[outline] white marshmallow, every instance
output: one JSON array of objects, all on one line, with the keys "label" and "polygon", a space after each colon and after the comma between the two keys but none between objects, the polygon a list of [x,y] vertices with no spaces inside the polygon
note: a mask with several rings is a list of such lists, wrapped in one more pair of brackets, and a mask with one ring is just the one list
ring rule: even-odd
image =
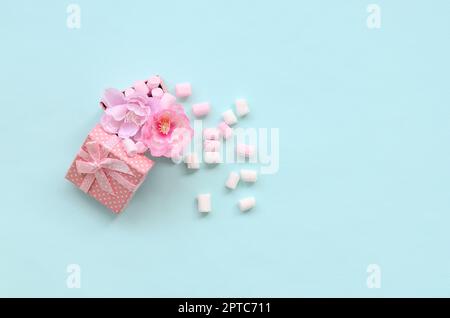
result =
[{"label": "white marshmallow", "polygon": [[205,128],[203,131],[203,136],[205,140],[219,140],[220,136],[220,130],[217,128]]},{"label": "white marshmallow", "polygon": [[233,111],[234,110],[229,109],[222,114],[224,122],[229,125],[233,125],[237,123],[237,118]]},{"label": "white marshmallow", "polygon": [[151,91],[152,98],[153,97],[161,98],[163,96],[164,92],[161,88],[157,87],[158,88],[153,88]]},{"label": "white marshmallow", "polygon": [[200,194],[197,196],[198,210],[198,211],[202,213],[206,213],[211,212],[211,196],[208,192],[208,194]]},{"label": "white marshmallow", "polygon": [[243,181],[253,183],[257,181],[257,171],[255,170],[240,169],[240,176]]},{"label": "white marshmallow", "polygon": [[233,171],[229,173],[229,175],[225,185],[228,188],[234,190],[239,182],[240,178],[239,174]]},{"label": "white marshmallow", "polygon": [[235,102],[236,108],[236,112],[240,118],[246,115],[250,112],[247,101],[244,99],[237,99]]},{"label": "white marshmallow", "polygon": [[204,143],[204,151],[207,152],[216,152],[220,150],[220,141],[216,140],[205,140]]},{"label": "white marshmallow", "polygon": [[216,164],[221,163],[221,154],[218,152],[204,152],[204,159],[205,163],[210,164]]},{"label": "white marshmallow", "polygon": [[228,139],[233,136],[233,129],[226,124],[225,122],[221,122],[218,127],[218,128],[220,132],[222,137],[227,140]]},{"label": "white marshmallow", "polygon": [[191,153],[186,155],[185,160],[184,160],[186,164],[188,169],[199,169],[200,165],[198,157],[196,153]]},{"label": "white marshmallow", "polygon": [[162,83],[161,78],[158,76],[154,76],[147,80],[147,86],[148,86],[150,90],[159,87]]},{"label": "white marshmallow", "polygon": [[256,205],[256,201],[254,197],[246,197],[248,198],[244,198],[240,200],[239,201],[239,207],[242,212],[243,212],[247,211],[251,209]]}]

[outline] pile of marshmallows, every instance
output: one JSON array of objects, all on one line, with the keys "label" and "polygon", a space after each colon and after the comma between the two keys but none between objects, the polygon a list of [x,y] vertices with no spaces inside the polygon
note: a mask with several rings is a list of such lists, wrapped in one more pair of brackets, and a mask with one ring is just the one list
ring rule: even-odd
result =
[{"label": "pile of marshmallows", "polygon": [[[227,140],[233,136],[233,129],[230,127],[237,123],[237,117],[232,109],[228,109],[222,115],[223,121],[219,124],[217,128],[204,128],[203,135],[204,142],[203,146],[204,152],[204,161],[208,164],[217,164],[221,162],[220,149],[220,139]],[[239,175],[236,171],[231,171],[224,185],[232,191],[236,188],[240,180],[250,183],[257,182],[257,170],[241,169]],[[208,213],[212,211],[211,204],[211,193],[205,193],[197,195],[198,211],[202,213]],[[192,105],[192,113],[198,118],[207,116],[211,110],[211,106],[209,102],[200,102]],[[238,144],[236,147],[237,154],[242,157],[249,158],[253,156],[256,151],[255,146],[244,144]],[[182,83],[176,85],[176,96],[180,98],[187,98],[192,94],[191,83]],[[239,117],[244,117],[250,112],[248,104],[245,99],[239,99],[235,101],[236,112]],[[188,153],[184,159],[188,169],[199,169],[200,165],[198,157],[195,153]],[[241,211],[247,211],[255,207],[256,201],[254,197],[247,197],[240,200],[238,204]]]}]

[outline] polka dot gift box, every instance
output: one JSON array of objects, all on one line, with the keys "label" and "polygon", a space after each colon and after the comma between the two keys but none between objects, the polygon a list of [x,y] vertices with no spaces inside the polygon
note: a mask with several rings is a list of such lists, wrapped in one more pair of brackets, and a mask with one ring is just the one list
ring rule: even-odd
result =
[{"label": "polka dot gift box", "polygon": [[134,194],[145,179],[148,173],[153,166],[154,162],[142,154],[130,154],[127,149],[123,139],[114,134],[107,133],[101,125],[97,125],[89,134],[67,173],[65,177],[83,191],[116,213],[122,212],[132,198]]},{"label": "polka dot gift box", "polygon": [[[193,131],[182,105],[177,102],[177,97],[169,93],[161,78],[153,75],[150,79],[137,81],[130,87],[122,91],[112,88],[106,90],[101,100],[100,104],[104,111],[100,123],[91,131],[65,177],[79,188],[116,213],[122,212],[143,181],[153,165],[153,161],[143,155],[148,152],[152,157],[164,157],[172,159],[180,159],[192,139]],[[186,98],[190,93],[190,85],[185,83],[177,92]]]}]

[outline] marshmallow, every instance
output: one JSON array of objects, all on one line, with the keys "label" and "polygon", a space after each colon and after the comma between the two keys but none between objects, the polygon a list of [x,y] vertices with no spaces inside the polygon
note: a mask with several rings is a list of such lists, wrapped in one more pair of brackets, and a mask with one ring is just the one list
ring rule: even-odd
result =
[{"label": "marshmallow", "polygon": [[231,171],[225,184],[225,186],[228,188],[234,190],[239,182],[240,178],[239,174],[233,171],[232,173]]},{"label": "marshmallow", "polygon": [[204,152],[204,159],[205,163],[210,164],[216,164],[221,163],[221,154],[218,152]]},{"label": "marshmallow", "polygon": [[205,140],[218,140],[220,137],[220,131],[216,128],[205,128],[203,131],[203,136]]},{"label": "marshmallow", "polygon": [[229,139],[233,134],[233,129],[226,124],[225,122],[221,122],[218,127],[219,131],[220,131],[221,135],[224,139]]},{"label": "marshmallow", "polygon": [[216,152],[220,150],[220,142],[217,140],[205,140],[204,143],[204,151],[207,152]]},{"label": "marshmallow", "polygon": [[161,84],[162,83],[161,78],[157,76],[154,76],[149,79],[148,78],[147,85],[150,90],[151,90],[155,88],[158,88]]},{"label": "marshmallow", "polygon": [[176,97],[169,93],[164,93],[162,97],[161,96],[160,105],[162,107],[168,107],[173,105],[176,101]]},{"label": "marshmallow", "polygon": [[207,115],[210,111],[210,104],[207,102],[202,102],[204,103],[199,103],[192,105],[192,110],[193,114],[197,117],[202,117]]},{"label": "marshmallow", "polygon": [[123,139],[123,145],[125,149],[128,156],[133,157],[138,153],[138,150],[136,145],[131,139],[127,138],[128,139]]},{"label": "marshmallow", "polygon": [[234,114],[233,110],[229,109],[230,110],[225,111],[222,115],[225,123],[231,126],[237,123],[237,119],[235,114]]},{"label": "marshmallow", "polygon": [[247,211],[251,209],[256,205],[256,201],[254,197],[246,197],[248,198],[244,198],[240,200],[239,201],[239,207],[242,212],[243,212]]},{"label": "marshmallow", "polygon": [[243,181],[253,183],[257,181],[257,171],[255,170],[251,170],[241,169],[240,172],[240,176]]},{"label": "marshmallow", "polygon": [[202,213],[206,213],[211,212],[211,196],[208,192],[208,194],[199,194],[197,197],[198,207],[198,211]]},{"label": "marshmallow", "polygon": [[164,93],[162,89],[158,87],[159,88],[153,88],[151,91],[152,98],[153,97],[162,97]]},{"label": "marshmallow", "polygon": [[256,147],[252,145],[242,144],[238,144],[236,148],[237,154],[242,157],[248,157],[246,158],[252,157],[254,156],[256,149]]},{"label": "marshmallow", "polygon": [[236,112],[240,118],[246,115],[250,112],[247,101],[244,99],[237,99],[235,102],[236,110]]},{"label": "marshmallow", "polygon": [[186,163],[188,169],[199,169],[200,166],[198,157],[196,153],[191,153],[187,155],[186,155],[185,159],[185,163]]},{"label": "marshmallow", "polygon": [[181,84],[177,84],[175,89],[176,91],[176,96],[181,98],[185,98],[191,95],[191,84],[189,83],[179,83]]},{"label": "marshmallow", "polygon": [[136,92],[140,94],[147,95],[149,93],[149,89],[145,82],[146,81],[136,81],[133,86]]}]

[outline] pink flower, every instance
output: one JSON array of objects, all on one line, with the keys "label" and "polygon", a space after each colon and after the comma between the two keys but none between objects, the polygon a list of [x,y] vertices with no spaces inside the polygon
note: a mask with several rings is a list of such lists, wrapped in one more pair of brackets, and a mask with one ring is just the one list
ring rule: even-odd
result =
[{"label": "pink flower", "polygon": [[137,91],[127,96],[115,89],[107,89],[104,94],[102,101],[106,107],[105,112],[101,120],[101,124],[105,131],[115,134],[122,138],[132,138],[138,133],[149,117],[151,112],[150,105],[151,100],[146,94],[142,94]]},{"label": "pink flower", "polygon": [[172,104],[160,108],[157,112],[152,114],[147,122],[142,128],[140,137],[142,141],[150,150],[152,156],[157,157],[163,156],[170,158],[175,158],[179,156],[190,142],[193,135],[193,130],[190,126],[189,120],[185,114],[183,107],[177,104]]}]

